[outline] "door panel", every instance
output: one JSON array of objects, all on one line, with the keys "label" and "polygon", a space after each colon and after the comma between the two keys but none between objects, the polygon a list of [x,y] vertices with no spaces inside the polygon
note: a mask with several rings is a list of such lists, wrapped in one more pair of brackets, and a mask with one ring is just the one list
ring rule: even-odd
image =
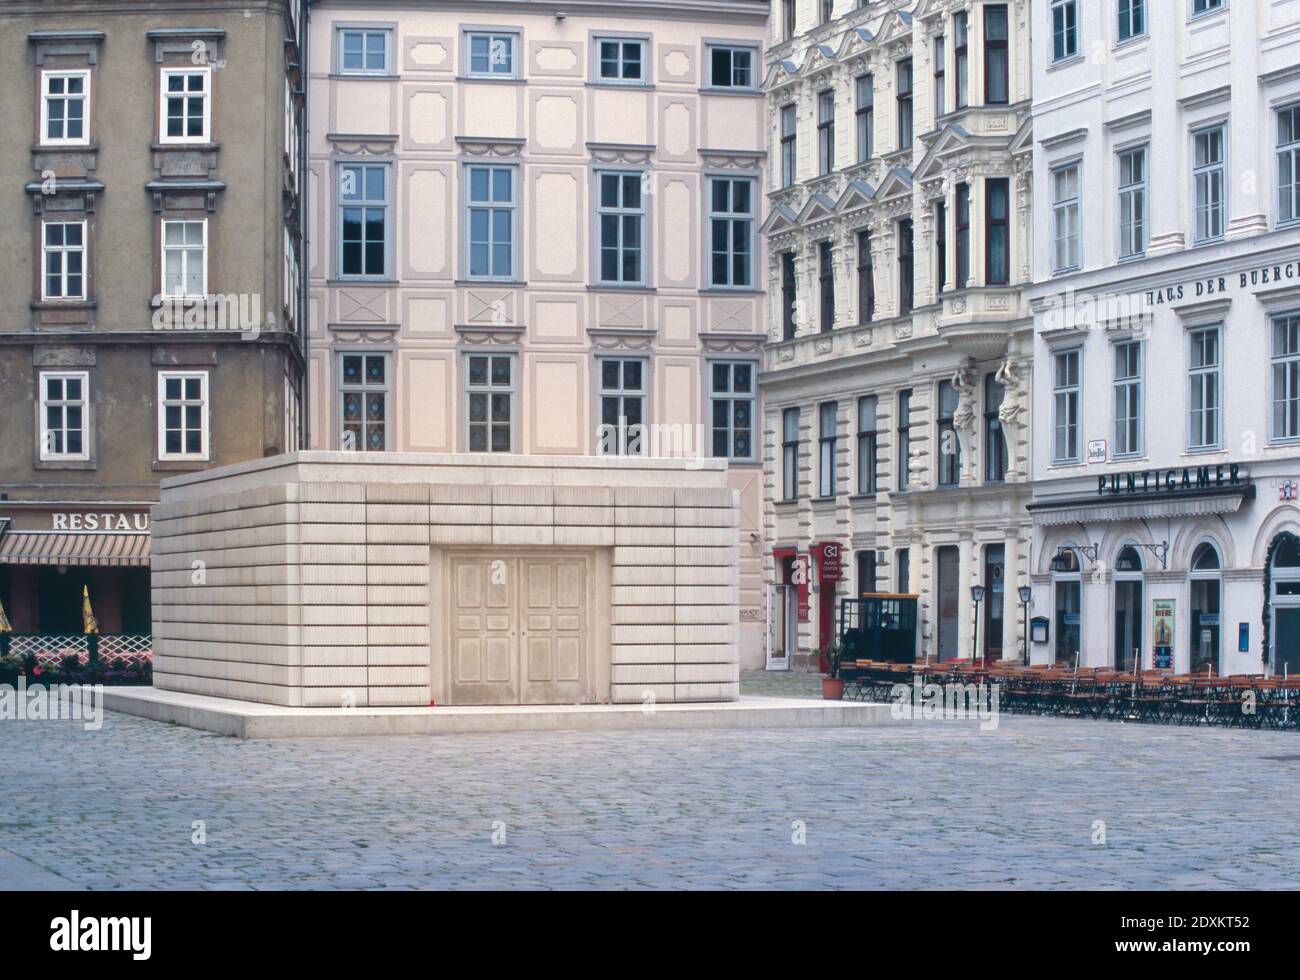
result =
[{"label": "door panel", "polygon": [[526,628],[523,647],[526,655],[522,703],[568,703],[582,700],[585,688],[586,644],[586,562],[582,559],[560,559],[532,560],[521,560],[526,602],[523,618]]},{"label": "door panel", "polygon": [[501,704],[518,702],[518,679],[513,606],[513,575],[508,562],[472,557],[455,557],[451,563],[453,617],[451,694],[455,704]]},{"label": "door panel", "polygon": [[1283,607],[1275,609],[1274,674],[1278,676],[1296,677],[1300,675],[1300,609]]}]

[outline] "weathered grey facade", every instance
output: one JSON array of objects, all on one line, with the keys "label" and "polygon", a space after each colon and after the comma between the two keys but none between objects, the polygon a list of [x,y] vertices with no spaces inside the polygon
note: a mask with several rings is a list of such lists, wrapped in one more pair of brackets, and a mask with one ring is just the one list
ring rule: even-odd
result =
[{"label": "weathered grey facade", "polygon": [[88,584],[104,629],[149,628],[148,542],[109,536],[148,534],[145,514],[163,476],[297,449],[302,414],[301,228],[299,200],[303,119],[304,4],[300,0],[51,2],[2,0],[0,4],[0,117],[7,135],[0,149],[0,404],[0,597],[18,634],[75,631],[82,586]]}]

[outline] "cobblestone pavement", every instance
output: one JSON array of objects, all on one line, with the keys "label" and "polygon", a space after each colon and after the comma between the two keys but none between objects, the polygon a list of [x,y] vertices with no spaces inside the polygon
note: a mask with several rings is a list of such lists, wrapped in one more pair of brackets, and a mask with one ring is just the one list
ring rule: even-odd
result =
[{"label": "cobblestone pavement", "polygon": [[[100,732],[86,732],[75,722],[0,722],[0,885],[7,887],[171,888],[893,888],[1299,888],[1297,817],[1300,812],[1300,738],[1291,734],[1004,717],[998,731],[979,733],[971,723],[939,722],[889,729],[520,734],[244,742],[112,713]],[[203,821],[207,843],[194,843],[195,821]]]},{"label": "cobblestone pavement", "polygon": [[787,697],[806,697],[822,699],[821,679],[825,675],[803,671],[782,671],[746,670],[740,672],[740,689],[742,696],[755,695]]}]

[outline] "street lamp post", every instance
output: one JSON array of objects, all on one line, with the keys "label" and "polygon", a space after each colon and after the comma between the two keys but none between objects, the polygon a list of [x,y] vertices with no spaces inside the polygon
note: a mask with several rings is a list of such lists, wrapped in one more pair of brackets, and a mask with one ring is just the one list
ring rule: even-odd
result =
[{"label": "street lamp post", "polygon": [[1024,634],[1024,649],[1023,653],[1025,666],[1030,666],[1029,639],[1029,627],[1028,610],[1032,597],[1032,589],[1028,586],[1021,586],[1018,590],[1019,597],[1023,608]]},{"label": "street lamp post", "polygon": [[971,587],[971,596],[974,603],[975,624],[974,625],[974,647],[972,653],[972,664],[976,659],[983,660],[983,656],[979,655],[979,607],[985,596],[985,587],[982,585],[975,585]]}]

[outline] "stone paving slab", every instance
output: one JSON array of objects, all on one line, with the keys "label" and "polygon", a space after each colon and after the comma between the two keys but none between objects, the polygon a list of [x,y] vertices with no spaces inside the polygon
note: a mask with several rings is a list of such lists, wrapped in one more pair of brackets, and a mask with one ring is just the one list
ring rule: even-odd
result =
[{"label": "stone paving slab", "polygon": [[[940,721],[876,728],[499,733],[421,737],[240,740],[110,712],[97,733],[67,721],[0,722],[0,848],[77,887],[108,889],[572,888],[617,889],[949,888],[1156,889],[1300,888],[1300,738],[1291,734],[1004,716],[994,732]],[[0,888],[34,887],[31,867],[0,865]]]},{"label": "stone paving slab", "polygon": [[104,705],[109,710],[241,738],[338,737],[376,735],[442,735],[480,732],[658,730],[715,728],[732,729],[905,725],[910,721],[893,717],[889,705],[758,696],[748,696],[732,702],[647,704],[313,708],[295,708],[142,687],[105,688]]}]

